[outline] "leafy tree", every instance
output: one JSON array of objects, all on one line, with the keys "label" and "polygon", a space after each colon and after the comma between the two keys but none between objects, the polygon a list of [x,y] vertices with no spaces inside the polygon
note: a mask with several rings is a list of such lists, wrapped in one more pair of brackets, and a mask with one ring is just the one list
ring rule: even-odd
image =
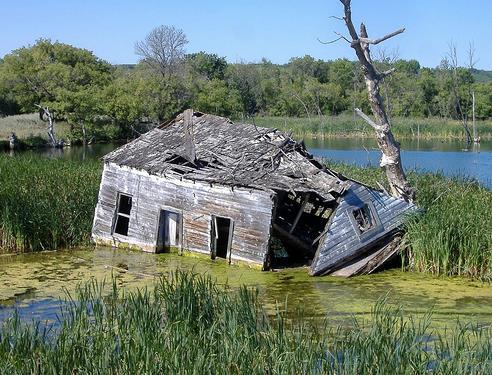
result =
[{"label": "leafy tree", "polygon": [[223,80],[226,72],[227,64],[225,57],[220,57],[215,54],[210,54],[203,52],[200,52],[186,55],[186,64],[191,73],[193,77],[200,76],[210,80],[215,79]]},{"label": "leafy tree", "polygon": [[226,74],[226,81],[229,87],[236,89],[239,92],[242,104],[242,112],[247,115],[257,113],[259,100],[261,95],[260,90],[260,81],[258,71],[258,66],[253,64],[237,63],[239,64],[229,65]]},{"label": "leafy tree", "polygon": [[239,115],[242,111],[242,106],[240,94],[235,88],[228,88],[225,82],[218,79],[213,79],[210,81],[206,82],[199,95],[195,104],[198,109],[205,112],[210,112],[219,115],[229,116],[234,115]]},{"label": "leafy tree", "polygon": [[70,100],[73,94],[93,86],[101,87],[111,81],[113,68],[107,63],[93,55],[92,52],[65,44],[44,39],[40,39],[33,46],[20,48],[5,56],[3,62],[0,66],[0,76],[3,87],[10,90],[22,112],[32,112],[35,108],[35,104],[50,105],[59,115],[64,116],[63,108],[71,104],[65,102]]}]

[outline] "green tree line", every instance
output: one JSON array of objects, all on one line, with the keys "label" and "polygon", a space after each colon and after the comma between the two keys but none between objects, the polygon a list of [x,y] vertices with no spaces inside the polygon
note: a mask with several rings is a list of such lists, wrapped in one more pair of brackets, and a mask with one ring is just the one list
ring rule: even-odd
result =
[{"label": "green tree line", "polygon": [[[369,112],[367,96],[362,75],[356,62],[343,59],[324,61],[308,56],[292,58],[287,64],[279,65],[264,59],[258,63],[228,63],[225,57],[203,52],[186,54],[183,47],[187,42],[183,34],[182,56],[170,62],[165,71],[152,61],[152,55],[146,55],[143,48],[139,64],[114,66],[95,56],[92,52],[63,43],[42,39],[33,45],[17,49],[0,59],[0,116],[34,112],[37,104],[50,107],[58,119],[69,121],[74,138],[81,137],[83,128],[92,137],[109,139],[122,138],[143,130],[142,125],[166,120],[181,110],[190,107],[203,111],[236,118],[259,115],[305,117],[337,115],[357,107]],[[410,117],[436,117],[462,120],[471,117],[472,91],[476,97],[476,116],[480,119],[492,118],[492,82],[476,82],[473,68],[460,67],[446,59],[436,68],[423,68],[416,60],[391,60],[383,58],[378,63],[381,70],[395,67],[395,72],[384,81],[382,89],[389,116]]]}]

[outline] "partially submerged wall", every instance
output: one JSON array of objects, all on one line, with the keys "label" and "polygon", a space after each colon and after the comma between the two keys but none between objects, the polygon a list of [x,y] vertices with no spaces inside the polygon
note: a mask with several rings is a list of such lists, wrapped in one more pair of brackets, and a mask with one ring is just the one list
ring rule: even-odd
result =
[{"label": "partially submerged wall", "polygon": [[[322,238],[310,271],[311,275],[319,275],[329,273],[336,270],[348,260],[353,259],[361,255],[373,245],[393,232],[401,226],[408,215],[417,210],[416,206],[403,200],[392,197],[384,193],[354,182],[341,200],[339,205],[335,212],[328,231]],[[361,213],[364,208],[371,222],[366,224],[367,228],[360,229],[355,213]]]},{"label": "partially submerged wall", "polygon": [[[105,163],[98,202],[95,213],[92,236],[96,243],[140,248],[152,252],[156,250],[160,211],[168,209],[182,214],[182,226],[181,243],[184,250],[210,255],[211,233],[211,214],[232,219],[234,225],[230,256],[231,261],[243,261],[265,265],[270,234],[272,214],[272,193],[254,189],[234,188],[198,182],[157,177],[144,172],[110,163]],[[119,192],[132,196],[132,206],[127,237],[113,233],[113,229]]]}]

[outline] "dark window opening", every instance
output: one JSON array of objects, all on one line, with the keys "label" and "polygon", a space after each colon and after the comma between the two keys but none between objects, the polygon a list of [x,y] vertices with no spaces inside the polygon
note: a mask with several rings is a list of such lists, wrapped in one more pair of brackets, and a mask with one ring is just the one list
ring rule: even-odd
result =
[{"label": "dark window opening", "polygon": [[230,253],[230,249],[232,241],[232,237],[233,227],[231,219],[216,216],[212,216],[211,235],[211,256],[213,260],[217,257],[227,259],[228,254]]},{"label": "dark window opening", "polygon": [[[166,158],[166,163],[176,166],[170,169],[177,173],[183,175],[189,172],[191,170],[188,168],[199,169],[204,168],[210,165],[207,161],[200,160],[196,160],[193,164],[188,160],[182,156],[174,154],[167,159]],[[219,162],[215,161],[215,164],[220,164]]]},{"label": "dark window opening", "polygon": [[334,206],[329,202],[324,202],[322,198],[316,195],[297,194],[278,192],[278,202],[275,223],[284,230],[297,237],[308,245],[312,245],[315,240],[321,235],[333,211]]},{"label": "dark window opening", "polygon": [[358,228],[361,234],[366,232],[375,227],[375,221],[370,208],[366,203],[361,208],[355,209],[352,213]]},{"label": "dark window opening", "polygon": [[132,208],[132,197],[124,194],[119,194],[118,199],[118,204],[117,209],[116,220],[114,228],[114,233],[121,234],[119,235],[127,236],[128,234],[129,225],[131,208]]},{"label": "dark window opening", "polygon": [[130,215],[131,208],[132,206],[132,197],[126,195],[120,194],[119,198],[118,213],[123,214]]},{"label": "dark window opening", "polygon": [[161,210],[159,218],[159,226],[157,240],[157,252],[168,252],[174,249],[179,249],[180,245],[181,231],[181,215],[176,212],[165,210]]}]

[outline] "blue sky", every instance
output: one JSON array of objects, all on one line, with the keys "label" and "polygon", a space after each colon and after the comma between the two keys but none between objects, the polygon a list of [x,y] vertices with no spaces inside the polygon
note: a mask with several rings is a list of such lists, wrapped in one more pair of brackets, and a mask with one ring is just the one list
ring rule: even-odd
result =
[{"label": "blue sky", "polygon": [[[334,31],[345,31],[343,23],[329,16],[342,16],[342,4],[337,0],[238,0],[220,1],[216,0],[188,1],[146,0],[139,1],[119,0],[91,0],[77,1],[45,0],[41,2],[33,0],[4,0],[1,5],[2,13],[0,24],[0,57],[18,47],[31,44],[40,37],[48,38],[91,50],[98,56],[112,63],[133,63],[137,61],[134,51],[134,42],[143,39],[148,31],[159,25],[173,25],[184,30],[190,42],[187,48],[188,52],[205,51],[227,57],[228,61],[258,61],[264,57],[276,63],[285,63],[292,57],[308,54],[320,59],[333,59],[343,57],[354,58],[353,50],[344,42],[328,45],[321,45],[316,39],[329,40],[335,38]],[[469,41],[474,42],[479,68],[492,70],[492,52],[488,45],[490,29],[489,22],[492,12],[492,0],[352,0],[354,22],[364,21],[371,37],[381,36],[402,26],[406,27],[406,32],[384,44],[387,51],[397,50],[401,58],[419,60],[422,65],[433,67],[439,64],[448,49],[448,44],[452,41],[457,45],[460,59],[464,64]]]}]

